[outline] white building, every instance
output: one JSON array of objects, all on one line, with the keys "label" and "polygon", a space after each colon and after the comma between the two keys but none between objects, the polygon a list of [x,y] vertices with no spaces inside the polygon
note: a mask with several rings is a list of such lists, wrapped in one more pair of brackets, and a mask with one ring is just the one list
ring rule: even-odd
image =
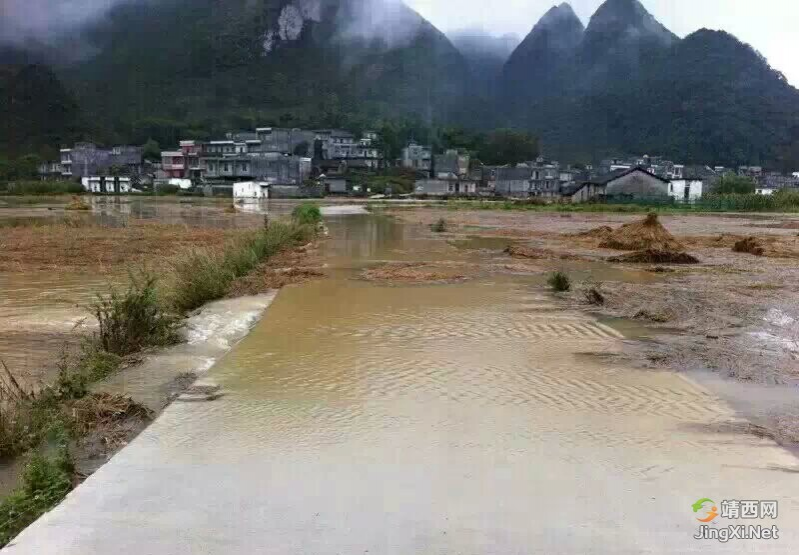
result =
[{"label": "white building", "polygon": [[671,180],[669,187],[669,196],[675,199],[679,202],[691,202],[701,199],[703,194],[704,180],[696,178],[679,178]]},{"label": "white building", "polygon": [[270,184],[266,182],[253,181],[235,183],[233,187],[233,196],[237,199],[269,199],[269,190]]},{"label": "white building", "polygon": [[778,190],[774,188],[763,187],[761,188],[757,188],[755,189],[755,193],[759,195],[769,196],[774,194],[774,193]]},{"label": "white building", "polygon": [[96,193],[105,193],[126,194],[132,192],[131,179],[128,177],[85,177],[81,178],[82,185],[87,192]]}]

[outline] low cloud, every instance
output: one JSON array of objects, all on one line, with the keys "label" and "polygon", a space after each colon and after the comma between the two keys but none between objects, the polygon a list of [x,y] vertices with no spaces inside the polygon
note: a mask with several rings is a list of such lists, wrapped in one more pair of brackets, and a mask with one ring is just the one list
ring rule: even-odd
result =
[{"label": "low cloud", "polygon": [[103,17],[116,5],[129,0],[2,0],[2,15],[0,19],[0,42],[21,45],[33,42],[51,44],[63,38],[71,32]]}]

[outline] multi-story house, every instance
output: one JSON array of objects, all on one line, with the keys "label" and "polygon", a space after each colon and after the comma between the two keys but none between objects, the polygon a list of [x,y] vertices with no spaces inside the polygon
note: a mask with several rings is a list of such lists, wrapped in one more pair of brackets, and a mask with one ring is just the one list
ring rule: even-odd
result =
[{"label": "multi-story house", "polygon": [[403,168],[429,173],[432,169],[432,147],[420,145],[412,141],[403,149],[401,163]]},{"label": "multi-story house", "polygon": [[539,157],[533,162],[526,164],[531,170],[529,194],[533,196],[555,197],[560,195],[560,188],[561,184],[560,173],[560,164],[556,161],[547,161],[544,157]]},{"label": "multi-story house", "polygon": [[275,153],[313,157],[314,144],[317,138],[316,132],[292,128],[282,128],[262,127],[256,129],[255,136],[248,139],[248,144],[253,152]]},{"label": "multi-story house", "polygon": [[38,174],[42,180],[55,179],[63,177],[64,170],[60,160],[54,161],[43,162],[38,169]]},{"label": "multi-story house", "polygon": [[339,130],[317,130],[316,135],[317,146],[316,153],[317,157],[323,160],[346,160],[350,167],[361,167],[367,169],[377,169],[382,166],[382,153],[376,145],[379,138],[375,131],[366,131],[361,139],[356,140],[355,135],[347,131]]},{"label": "multi-story house", "polygon": [[448,179],[466,176],[469,174],[470,158],[469,154],[462,155],[456,150],[446,150],[444,154],[434,156],[434,173],[436,178],[441,179]]},{"label": "multi-story house", "polygon": [[504,167],[496,168],[495,173],[496,177],[494,187],[494,191],[496,195],[508,197],[527,197],[531,195],[532,168],[526,164],[520,164],[515,167]]},{"label": "multi-story house", "polygon": [[143,148],[132,146],[119,146],[108,149],[102,149],[91,143],[78,143],[71,148],[65,148],[60,151],[63,176],[79,178],[109,174],[113,169],[127,175],[141,175],[143,167]]}]

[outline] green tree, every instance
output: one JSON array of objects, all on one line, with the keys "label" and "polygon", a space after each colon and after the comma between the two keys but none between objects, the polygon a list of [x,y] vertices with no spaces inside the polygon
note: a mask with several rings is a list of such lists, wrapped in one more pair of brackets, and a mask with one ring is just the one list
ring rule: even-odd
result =
[{"label": "green tree", "polygon": [[161,158],[161,149],[159,143],[150,137],[145,144],[143,148],[143,156],[145,160],[155,161],[159,161]]},{"label": "green tree", "polygon": [[499,129],[489,134],[478,154],[480,159],[486,164],[495,165],[515,164],[535,159],[539,153],[538,139],[526,132],[507,129]]},{"label": "green tree", "polygon": [[38,173],[39,167],[42,163],[42,159],[36,154],[28,154],[17,159],[14,163],[14,173],[16,179],[33,179],[38,177]]},{"label": "green tree", "polygon": [[755,192],[756,185],[755,181],[747,177],[738,176],[734,174],[728,174],[721,177],[715,185],[715,193],[720,194],[751,194]]}]

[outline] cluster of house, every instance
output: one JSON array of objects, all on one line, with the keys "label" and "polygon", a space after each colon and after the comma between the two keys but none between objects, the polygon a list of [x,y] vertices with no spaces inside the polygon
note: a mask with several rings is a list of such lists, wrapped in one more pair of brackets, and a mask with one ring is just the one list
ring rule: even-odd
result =
[{"label": "cluster of house", "polygon": [[[219,182],[232,183],[233,195],[240,198],[264,198],[268,196],[294,197],[299,196],[317,196],[330,189],[331,185],[327,180],[335,182],[337,177],[350,169],[377,170],[383,166],[383,157],[378,145],[378,134],[372,131],[365,131],[360,138],[348,131],[335,129],[309,130],[263,127],[251,132],[230,133],[223,139],[208,141],[181,141],[179,149],[162,152],[161,176],[182,187],[188,188],[198,183]],[[317,176],[316,182],[308,183],[312,174]]]},{"label": "cluster of house", "polygon": [[646,156],[603,160],[595,166],[570,166],[542,157],[520,164],[501,166],[483,165],[455,149],[435,155],[431,147],[411,142],[404,148],[400,159],[390,162],[385,159],[378,134],[368,130],[358,136],[346,130],[332,129],[309,130],[284,128],[260,127],[251,132],[228,133],[224,138],[208,141],[182,140],[178,147],[161,153],[160,163],[145,161],[143,147],[123,146],[103,148],[91,143],[79,143],[61,150],[60,160],[43,164],[40,169],[41,176],[80,179],[87,191],[99,193],[133,193],[142,183],[169,184],[185,189],[202,185],[207,193],[221,188],[239,198],[292,197],[358,193],[350,178],[352,171],[375,171],[392,164],[413,171],[417,176],[414,193],[419,196],[461,196],[527,198],[536,197],[562,202],[581,202],[613,197],[674,199],[681,202],[695,201],[711,190],[720,177],[731,172],[751,178],[757,183],[756,193],[767,195],[785,187],[799,187],[799,172],[788,177],[753,165],[733,168],[683,165],[658,157]]},{"label": "cluster of house", "polygon": [[714,167],[678,164],[660,157],[645,156],[626,159],[610,159],[601,161],[597,166],[573,167],[540,157],[535,160],[510,166],[487,166],[472,162],[469,157],[451,149],[441,155],[434,155],[431,148],[411,142],[404,150],[400,162],[403,167],[420,172],[422,177],[416,182],[415,194],[426,196],[471,196],[525,198],[534,197],[576,203],[608,198],[651,199],[673,199],[679,202],[694,202],[711,190],[720,177],[731,172],[752,178],[757,184],[756,193],[766,195],[787,187],[799,187],[799,173],[789,176],[763,171],[761,167],[742,166],[735,170],[719,166]]},{"label": "cluster of house", "polygon": [[88,192],[101,193],[125,193],[132,192],[137,184],[141,183],[147,174],[148,167],[143,158],[143,148],[134,146],[118,146],[111,148],[101,148],[92,143],[84,142],[60,150],[60,160],[43,163],[39,168],[39,174],[44,178],[79,179]]},{"label": "cluster of house", "polygon": [[[349,131],[334,129],[310,130],[262,127],[252,132],[228,133],[223,139],[207,141],[182,140],[177,148],[162,152],[160,164],[144,161],[142,147],[123,146],[105,149],[91,143],[79,143],[70,148],[61,149],[60,161],[43,163],[39,170],[42,177],[54,177],[80,179],[87,191],[102,193],[124,193],[134,191],[137,184],[150,182],[175,185],[186,190],[201,185],[211,188],[228,188],[245,196],[262,197],[269,190],[280,196],[315,196],[338,185],[341,177],[352,169],[377,170],[385,166],[377,132],[365,131],[359,138]],[[314,184],[308,183],[312,174],[318,179]]]}]

